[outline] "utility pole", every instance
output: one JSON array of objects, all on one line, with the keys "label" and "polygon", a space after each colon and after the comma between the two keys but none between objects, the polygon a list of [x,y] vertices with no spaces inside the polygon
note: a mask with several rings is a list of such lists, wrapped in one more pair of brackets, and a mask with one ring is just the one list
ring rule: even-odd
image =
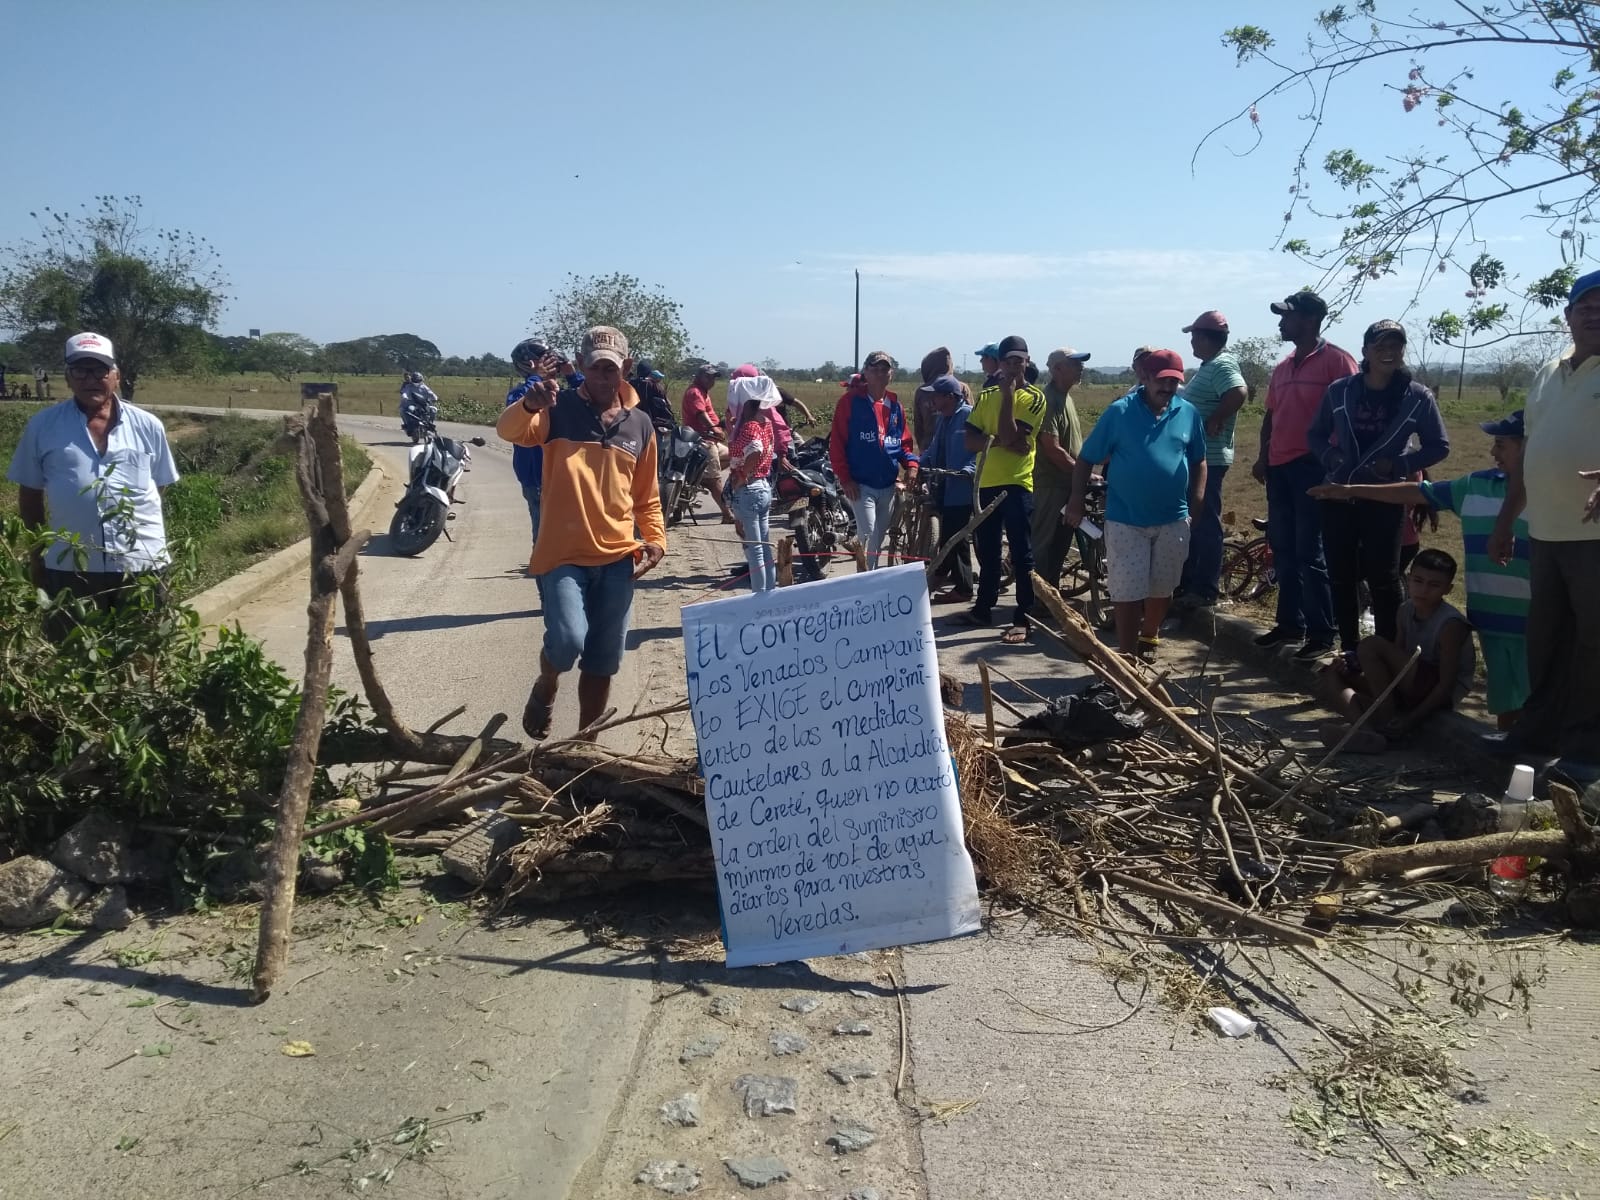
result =
[{"label": "utility pole", "polygon": [[859,372],[861,366],[860,343],[860,277],[859,268],[854,271],[855,279],[855,325],[854,348],[854,370]]}]

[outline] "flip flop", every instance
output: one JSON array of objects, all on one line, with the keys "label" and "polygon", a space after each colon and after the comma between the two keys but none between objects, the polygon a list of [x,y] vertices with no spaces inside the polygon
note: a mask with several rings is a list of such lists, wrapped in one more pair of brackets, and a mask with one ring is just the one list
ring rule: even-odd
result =
[{"label": "flip flop", "polygon": [[522,716],[522,726],[526,736],[535,741],[541,741],[549,735],[552,722],[552,701],[541,697],[537,681],[531,691]]},{"label": "flip flop", "polygon": [[1008,627],[1002,634],[1000,640],[1001,644],[1011,646],[1025,645],[1028,641],[1029,629],[1026,624],[1015,624]]}]

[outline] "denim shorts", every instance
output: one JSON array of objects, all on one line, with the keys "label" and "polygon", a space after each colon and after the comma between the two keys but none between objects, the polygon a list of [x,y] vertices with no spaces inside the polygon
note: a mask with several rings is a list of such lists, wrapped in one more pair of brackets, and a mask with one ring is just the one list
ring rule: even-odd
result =
[{"label": "denim shorts", "polygon": [[586,674],[608,677],[616,675],[620,669],[630,622],[635,562],[631,555],[604,566],[561,565],[537,577],[545,626],[543,652],[557,671],[566,672],[575,664]]}]

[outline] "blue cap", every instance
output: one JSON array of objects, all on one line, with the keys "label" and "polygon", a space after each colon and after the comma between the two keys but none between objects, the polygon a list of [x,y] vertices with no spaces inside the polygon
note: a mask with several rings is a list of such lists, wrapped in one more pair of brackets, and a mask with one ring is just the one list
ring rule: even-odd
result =
[{"label": "blue cap", "polygon": [[665,377],[664,373],[659,370],[653,369],[648,372],[648,377],[653,380],[663,380]]},{"label": "blue cap", "polygon": [[936,394],[950,395],[957,397],[964,397],[964,392],[961,382],[955,375],[945,374],[936,378],[930,386],[932,391]]},{"label": "blue cap", "polygon": [[991,342],[974,352],[977,357],[988,357],[997,359],[1001,358],[999,342]]},{"label": "blue cap", "polygon": [[1574,283],[1569,293],[1568,304],[1573,304],[1586,292],[1600,286],[1600,271],[1594,271],[1579,277]]},{"label": "blue cap", "polygon": [[1502,436],[1521,439],[1525,438],[1524,410],[1518,410],[1510,415],[1494,421],[1483,422],[1480,427],[1486,434],[1498,437]]}]

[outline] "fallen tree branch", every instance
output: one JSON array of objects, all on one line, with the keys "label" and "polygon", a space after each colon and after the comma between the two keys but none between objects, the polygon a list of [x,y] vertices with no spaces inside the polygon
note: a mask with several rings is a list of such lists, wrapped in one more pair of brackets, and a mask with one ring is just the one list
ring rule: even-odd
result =
[{"label": "fallen tree branch", "polygon": [[1572,849],[1566,833],[1558,829],[1494,833],[1452,841],[1421,843],[1408,846],[1362,850],[1346,855],[1339,863],[1338,883],[1345,886],[1380,877],[1399,875],[1415,869],[1446,866],[1467,866],[1507,855],[1525,855],[1565,859]]},{"label": "fallen tree branch", "polygon": [[1214,920],[1229,921],[1291,945],[1321,948],[1323,939],[1308,931],[1241,908],[1225,900],[1154,882],[1140,877],[1113,871],[1095,872],[1113,885],[1156,899],[1185,906]]}]

